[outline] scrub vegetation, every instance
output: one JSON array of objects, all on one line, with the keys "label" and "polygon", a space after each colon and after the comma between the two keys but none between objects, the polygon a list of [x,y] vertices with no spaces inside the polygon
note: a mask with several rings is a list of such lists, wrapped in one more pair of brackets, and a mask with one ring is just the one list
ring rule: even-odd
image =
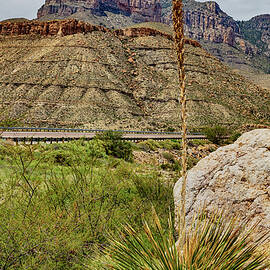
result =
[{"label": "scrub vegetation", "polygon": [[[2,143],[0,158],[0,269],[87,269],[94,267],[96,258],[108,245],[109,236],[118,236],[123,224],[129,223],[139,231],[142,231],[143,220],[147,220],[152,225],[152,205],[158,212],[165,227],[169,209],[173,209],[173,180],[164,179],[160,173],[152,166],[142,165],[132,162],[132,144],[118,139],[118,135],[109,135],[111,139],[99,137],[89,142],[79,141],[62,144],[45,145],[47,144],[11,146]],[[116,143],[112,148],[112,142]]]}]

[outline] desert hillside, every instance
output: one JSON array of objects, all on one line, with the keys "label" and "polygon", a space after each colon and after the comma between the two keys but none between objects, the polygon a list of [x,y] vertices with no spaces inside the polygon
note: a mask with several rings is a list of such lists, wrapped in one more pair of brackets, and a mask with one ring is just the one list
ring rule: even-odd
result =
[{"label": "desert hillside", "polygon": [[[65,35],[63,25],[67,22],[50,22],[49,30],[53,29],[53,34],[49,32],[44,36],[34,33],[17,35],[15,29],[12,33],[8,33],[7,26],[2,27],[2,34],[0,38],[0,102],[1,118],[16,118],[28,125],[49,126],[75,126],[97,128],[149,129],[156,130],[178,129],[180,124],[178,98],[179,100],[176,58],[173,48],[174,44],[170,36],[140,28],[135,31],[129,30],[115,32],[101,28],[82,26],[87,30],[77,34]],[[266,124],[270,122],[270,95],[269,91],[262,89],[235,73],[228,67],[194,43],[193,45],[186,45],[186,61],[189,120],[189,129],[218,124],[236,127],[243,124],[252,123],[261,123]],[[35,22],[39,29],[44,29],[44,23]]]}]

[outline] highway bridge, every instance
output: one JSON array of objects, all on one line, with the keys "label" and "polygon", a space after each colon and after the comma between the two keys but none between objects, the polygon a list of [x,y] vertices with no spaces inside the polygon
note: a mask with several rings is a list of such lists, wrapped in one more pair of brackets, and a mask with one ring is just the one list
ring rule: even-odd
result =
[{"label": "highway bridge", "polygon": [[[75,140],[80,139],[91,140],[98,134],[106,132],[107,130],[95,129],[97,130],[85,129],[76,129],[54,128],[42,128],[20,127],[0,127],[0,139],[6,140],[10,140],[16,142],[56,142],[61,142]],[[119,132],[123,134],[123,139],[125,140],[138,141],[151,139],[156,140],[162,140],[173,139],[180,140],[183,134],[179,132],[166,132],[142,131],[112,130],[115,132]],[[205,135],[198,133],[191,133],[187,135],[187,139],[206,139]]]}]

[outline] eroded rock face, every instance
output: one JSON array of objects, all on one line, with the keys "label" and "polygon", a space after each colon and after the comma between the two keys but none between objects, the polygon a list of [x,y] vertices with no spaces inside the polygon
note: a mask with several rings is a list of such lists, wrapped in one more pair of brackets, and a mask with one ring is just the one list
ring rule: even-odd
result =
[{"label": "eroded rock face", "polygon": [[264,14],[266,15],[261,15],[253,17],[253,18],[248,21],[245,21],[240,23],[241,27],[241,30],[244,38],[257,47],[263,53],[267,56],[270,57],[270,14]]},{"label": "eroded rock face", "polygon": [[[233,144],[220,148],[202,160],[192,169],[188,172],[187,189],[187,202],[186,206],[187,214],[187,221],[190,222],[194,213],[205,205],[207,211],[224,208],[228,209],[232,215],[238,215],[242,218],[249,218],[254,222],[262,219],[261,226],[263,230],[270,230],[270,129],[258,129],[244,134]],[[174,190],[174,196],[176,207],[179,205],[181,198],[182,178],[176,184]]]},{"label": "eroded rock face", "polygon": [[[121,29],[113,31],[104,27],[100,26],[93,25],[76,20],[65,20],[59,21],[55,21],[43,22],[35,21],[11,22],[0,23],[0,35],[6,36],[29,35],[52,36],[61,35],[59,36],[64,36],[82,33],[84,34],[93,32],[94,31],[109,32],[113,33],[117,36],[134,37],[161,36],[166,38],[170,40],[174,40],[172,35],[161,32],[154,29],[142,27]],[[197,41],[190,39],[185,39],[185,43],[193,46],[201,48],[201,44]]]},{"label": "eroded rock face", "polygon": [[[139,28],[130,28],[115,30],[114,33],[118,36],[122,36],[129,37],[133,38],[138,37],[156,36],[158,35],[166,38],[170,40],[174,40],[173,36],[172,35],[157,31],[157,30],[149,28],[141,27],[137,27]],[[201,48],[202,47],[200,43],[198,41],[190,39],[186,38],[188,39],[185,39],[185,44],[187,44],[191,45],[195,47]]]},{"label": "eroded rock face", "polygon": [[69,16],[78,12],[84,12],[90,14],[94,14],[102,16],[107,15],[103,12],[108,11],[116,13],[121,13],[125,15],[133,17],[134,21],[152,21],[161,22],[161,7],[158,0],[97,0],[46,0],[45,3],[38,11],[37,17],[39,19],[45,16],[54,14],[63,18]]},{"label": "eroded rock face", "polygon": [[[184,14],[185,28],[185,33],[187,37],[193,38],[197,40],[205,40],[210,41],[216,43],[224,43],[233,46],[235,45],[235,38],[239,33],[239,26],[234,20],[221,10],[218,4],[214,2],[199,3],[195,1],[185,1],[184,4],[185,16]],[[169,12],[165,13],[163,17],[163,22],[168,24],[172,24],[172,15],[170,10]]]},{"label": "eroded rock face", "polygon": [[33,35],[50,36],[59,35],[63,36],[75,34],[80,33],[87,33],[95,31],[109,32],[110,30],[101,26],[97,26],[85,23],[80,21],[74,20],[64,20],[62,21],[51,21],[47,22],[31,21],[20,22],[16,23],[8,22],[4,23],[0,23],[0,35],[14,36],[19,35]]}]

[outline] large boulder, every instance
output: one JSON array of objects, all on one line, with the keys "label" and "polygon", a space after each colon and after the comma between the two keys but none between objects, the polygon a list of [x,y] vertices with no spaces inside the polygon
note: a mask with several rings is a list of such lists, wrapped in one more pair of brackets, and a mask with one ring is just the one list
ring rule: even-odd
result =
[{"label": "large boulder", "polygon": [[[186,201],[187,223],[191,223],[193,214],[205,205],[206,211],[212,211],[218,209],[225,208],[233,215],[237,215],[241,218],[250,218],[252,223],[262,219],[261,226],[262,230],[270,230],[270,129],[259,129],[244,134],[233,144],[219,148],[219,149],[200,161],[197,165],[188,172]],[[176,184],[174,190],[174,197],[177,210],[180,203],[181,198],[182,178]]]}]

